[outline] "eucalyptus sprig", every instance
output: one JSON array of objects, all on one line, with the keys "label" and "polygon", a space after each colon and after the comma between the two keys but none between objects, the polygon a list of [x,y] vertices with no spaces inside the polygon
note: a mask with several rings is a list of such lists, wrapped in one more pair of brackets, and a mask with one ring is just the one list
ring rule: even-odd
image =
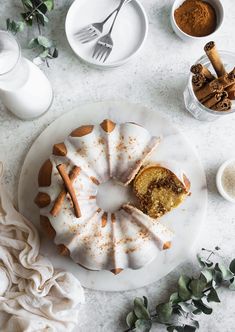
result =
[{"label": "eucalyptus sprig", "polygon": [[48,66],[48,59],[53,59],[58,57],[58,51],[56,47],[55,42],[42,35],[42,28],[49,22],[48,13],[53,10],[54,6],[54,0],[21,0],[23,6],[24,12],[21,13],[22,21],[16,21],[8,18],[6,21],[7,30],[15,35],[19,32],[22,32],[26,26],[30,27],[36,24],[38,31],[39,35],[32,39],[29,43],[29,47],[35,49],[35,52],[37,52],[37,55],[34,60],[37,63],[46,62]]},{"label": "eucalyptus sprig", "polygon": [[[235,288],[235,260],[234,258],[228,266],[221,262],[221,258],[218,254],[220,248],[216,246],[214,250],[208,250],[202,247],[202,252],[196,256],[201,268],[200,275],[196,278],[190,277],[183,275],[179,277],[177,288],[175,292],[171,294],[167,302],[158,304],[153,312],[149,311],[147,297],[140,298],[140,297],[135,298],[133,309],[126,317],[126,321],[128,328],[125,332],[133,331],[138,332],[149,332],[153,324],[157,323],[165,325],[168,332],[193,332],[199,329],[199,322],[197,317],[201,314],[210,315],[213,311],[209,304],[211,302],[219,303],[220,301],[217,289],[223,286],[227,287],[234,292]],[[217,257],[220,262],[214,262]]]}]

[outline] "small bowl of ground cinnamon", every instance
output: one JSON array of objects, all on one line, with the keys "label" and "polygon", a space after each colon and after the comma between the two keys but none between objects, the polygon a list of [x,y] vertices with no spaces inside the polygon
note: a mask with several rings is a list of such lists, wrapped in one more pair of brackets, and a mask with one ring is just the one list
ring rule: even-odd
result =
[{"label": "small bowl of ground cinnamon", "polygon": [[223,22],[224,14],[222,3],[218,0],[175,0],[172,7],[171,16],[171,22],[173,29],[178,36],[185,41],[201,39],[213,35],[220,28]]}]

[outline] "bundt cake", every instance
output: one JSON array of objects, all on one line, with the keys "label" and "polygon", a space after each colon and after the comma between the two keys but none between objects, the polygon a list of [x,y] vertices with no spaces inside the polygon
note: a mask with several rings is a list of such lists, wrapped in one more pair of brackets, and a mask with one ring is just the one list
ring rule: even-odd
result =
[{"label": "bundt cake", "polygon": [[190,187],[190,183],[185,174],[173,163],[166,164],[150,165],[143,168],[137,175],[134,180],[133,189],[139,203],[139,208],[146,214],[153,218],[158,218],[175,208],[184,201],[184,200],[189,193]]},{"label": "bundt cake", "polygon": [[140,169],[142,165],[159,143],[159,138],[151,136],[145,128],[133,123],[117,124],[109,120],[105,120],[99,125],[87,125],[75,129],[64,142],[54,145],[52,155],[41,167],[38,177],[39,192],[35,200],[40,209],[40,216],[41,226],[54,241],[62,255],[70,255],[75,262],[91,270],[109,270],[116,274],[127,268],[135,269],[140,268],[148,263],[156,257],[158,250],[170,248],[173,233],[155,219],[151,218],[130,204],[123,205],[118,211],[112,213],[104,211],[97,205],[96,198],[98,185],[112,179],[126,186],[131,182]]}]

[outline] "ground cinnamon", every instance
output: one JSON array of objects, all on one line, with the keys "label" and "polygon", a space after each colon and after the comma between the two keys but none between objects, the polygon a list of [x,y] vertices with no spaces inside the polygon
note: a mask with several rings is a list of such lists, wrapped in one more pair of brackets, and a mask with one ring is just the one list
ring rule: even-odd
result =
[{"label": "ground cinnamon", "polygon": [[204,1],[200,0],[186,0],[179,8],[174,11],[174,16],[176,23],[181,30],[187,34],[192,36],[199,37],[207,36],[215,31],[217,23],[216,13],[213,7],[208,3]]}]

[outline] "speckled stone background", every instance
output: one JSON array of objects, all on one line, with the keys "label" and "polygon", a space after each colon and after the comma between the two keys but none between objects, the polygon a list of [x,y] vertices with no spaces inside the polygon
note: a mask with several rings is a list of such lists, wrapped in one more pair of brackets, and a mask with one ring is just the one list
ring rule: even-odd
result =
[{"label": "speckled stone background", "polygon": [[[222,162],[228,158],[235,157],[235,116],[230,116],[213,123],[202,123],[197,121],[186,112],[184,108],[182,93],[185,86],[190,65],[202,55],[204,42],[197,42],[193,44],[182,42],[172,31],[169,18],[172,1],[168,0],[142,0],[148,15],[150,24],[149,35],[144,49],[129,63],[118,69],[107,71],[92,69],[80,62],[72,52],[65,37],[64,26],[65,15],[72,1],[62,0],[57,0],[55,9],[51,16],[51,34],[58,44],[60,55],[58,59],[51,62],[50,68],[44,68],[52,83],[55,93],[54,103],[49,111],[42,117],[33,121],[26,122],[19,120],[9,113],[4,107],[0,104],[0,160],[4,160],[5,168],[4,181],[16,202],[17,184],[22,163],[31,144],[43,129],[56,118],[73,108],[77,107],[79,116],[79,104],[92,101],[111,100],[125,100],[141,103],[152,109],[165,115],[186,134],[191,142],[196,148],[205,168],[208,184],[209,197],[208,212],[201,234],[198,246],[212,247],[218,244],[223,250],[223,254],[230,258],[235,257],[235,206],[223,200],[218,194],[215,183],[215,177],[217,169]],[[169,292],[173,292],[178,276],[182,273],[197,274],[198,269],[193,256],[191,261],[186,262],[162,280],[147,287],[134,291],[119,293],[107,293],[86,290],[86,303],[80,313],[79,323],[76,331],[87,332],[116,332],[125,330],[125,314],[131,307],[132,299],[138,295],[145,295],[149,297],[151,306],[167,299]],[[215,304],[213,316],[199,318],[202,332],[233,332],[235,320],[235,294],[225,290],[221,290],[221,296],[222,304]],[[219,49],[229,50],[235,52],[234,34],[235,16],[235,8],[232,0],[223,0],[225,11],[225,24],[215,39]],[[20,9],[19,0],[1,0],[0,13],[0,28],[4,28],[4,22],[6,17],[16,17]],[[26,38],[31,39],[31,33],[21,38],[24,55],[32,58],[31,51],[25,50]],[[152,331],[165,331],[165,327],[155,326]]]}]

